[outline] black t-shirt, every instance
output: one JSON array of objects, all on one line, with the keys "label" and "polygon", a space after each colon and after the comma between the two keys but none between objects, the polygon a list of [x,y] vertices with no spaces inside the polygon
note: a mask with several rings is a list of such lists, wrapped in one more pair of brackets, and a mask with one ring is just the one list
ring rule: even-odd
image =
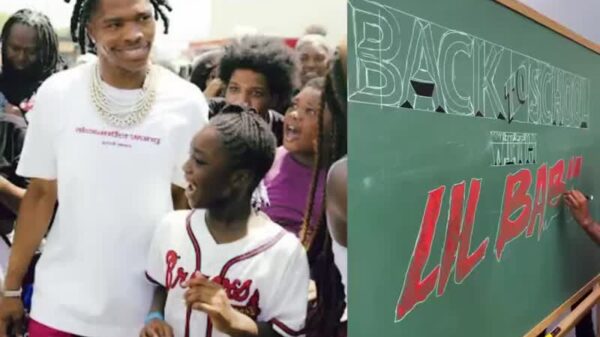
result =
[{"label": "black t-shirt", "polygon": [[270,121],[271,129],[276,137],[277,141],[277,146],[281,146],[283,143],[284,118],[284,116],[280,113],[274,110],[269,110],[271,120]]},{"label": "black t-shirt", "polygon": [[[16,171],[25,137],[27,125],[23,118],[2,113],[0,115],[0,175],[1,175],[15,185],[25,189],[27,185],[27,180],[17,175]],[[0,219],[8,219],[13,220],[17,217],[9,209],[0,204]]]}]

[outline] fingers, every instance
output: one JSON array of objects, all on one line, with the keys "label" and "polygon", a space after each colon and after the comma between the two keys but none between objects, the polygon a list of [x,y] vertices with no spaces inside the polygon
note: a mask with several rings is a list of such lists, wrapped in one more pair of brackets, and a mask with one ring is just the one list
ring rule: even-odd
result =
[{"label": "fingers", "polygon": [[210,305],[206,303],[196,302],[191,305],[192,310],[200,311],[205,313],[210,316],[211,315],[218,313],[218,311],[215,307]]},{"label": "fingers", "polygon": [[186,288],[192,285],[190,284],[195,284],[199,282],[199,280],[204,279],[205,279],[204,275],[197,271],[193,273],[190,278],[182,283],[182,285],[185,289]]},{"label": "fingers", "polygon": [[204,303],[209,302],[215,293],[206,288],[199,287],[191,288],[185,292],[184,296],[187,306],[197,302],[201,302]]},{"label": "fingers", "polygon": [[19,319],[15,319],[14,328],[15,331],[14,332],[17,337],[21,336],[25,336],[24,335],[26,331],[26,327],[24,326],[24,322],[22,318],[17,318]]},{"label": "fingers", "polygon": [[6,332],[8,336],[15,336],[20,337],[24,335],[26,328],[22,325],[24,324],[22,316],[20,317],[16,316],[12,316],[14,317],[9,318],[9,322],[7,324],[7,328],[8,328]]},{"label": "fingers", "polygon": [[140,337],[153,337],[151,329],[147,326],[145,326],[140,333]]},{"label": "fingers", "polygon": [[4,321],[2,320],[0,320],[0,337],[7,337],[6,325]]},{"label": "fingers", "polygon": [[166,323],[162,324],[163,323],[156,323],[152,322],[145,326],[140,334],[140,337],[164,337],[169,336],[162,332],[163,325],[166,325]]},{"label": "fingers", "polygon": [[162,336],[165,337],[174,337],[174,334],[172,329],[169,324],[164,323],[166,324],[162,324],[161,329],[162,327]]},{"label": "fingers", "polygon": [[574,198],[580,203],[582,204],[587,203],[587,199],[583,193],[577,190],[574,190],[573,193]]},{"label": "fingers", "polygon": [[574,209],[578,209],[587,206],[588,201],[585,195],[579,191],[577,190],[572,190],[564,193],[563,198],[563,199],[569,208]]},{"label": "fingers", "polygon": [[220,289],[220,285],[216,283],[211,281],[205,276],[198,272],[195,272],[189,280],[184,283],[184,287],[186,288],[191,287],[205,287],[217,289]]},{"label": "fingers", "polygon": [[563,198],[564,201],[567,206],[572,209],[577,208],[577,203],[573,196],[570,194],[565,194]]}]

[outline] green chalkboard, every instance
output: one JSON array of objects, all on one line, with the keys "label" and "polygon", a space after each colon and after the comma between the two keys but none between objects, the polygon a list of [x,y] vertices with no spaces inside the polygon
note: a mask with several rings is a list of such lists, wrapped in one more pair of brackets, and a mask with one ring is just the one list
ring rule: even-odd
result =
[{"label": "green chalkboard", "polygon": [[[515,12],[490,0],[349,0],[349,238],[350,252],[349,337],[393,336],[521,337],[600,272],[600,252],[565,211],[559,196],[565,189],[575,187],[600,196],[600,159],[598,154],[600,115],[600,56]],[[599,216],[600,204],[594,200],[594,216]]]}]

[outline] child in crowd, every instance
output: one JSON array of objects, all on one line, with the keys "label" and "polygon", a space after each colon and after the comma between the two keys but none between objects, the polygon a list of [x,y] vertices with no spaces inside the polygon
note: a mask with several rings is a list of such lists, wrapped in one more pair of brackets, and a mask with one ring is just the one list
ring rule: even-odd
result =
[{"label": "child in crowd", "polygon": [[296,238],[269,219],[264,213],[251,209],[251,199],[253,192],[271,166],[275,155],[275,138],[267,125],[257,114],[237,106],[227,106],[193,138],[189,159],[183,167],[189,186],[185,192],[192,210],[173,212],[165,218],[157,229],[152,242],[147,267],[147,275],[157,286],[152,307],[140,336],[214,336],[300,336],[306,319],[309,272],[305,250]]},{"label": "child in crowd", "polygon": [[326,174],[325,170],[320,171],[315,194],[314,203],[316,208],[303,231],[303,222],[312,180],[318,134],[318,116],[321,110],[321,98],[324,85],[324,78],[315,78],[307,83],[293,100],[292,108],[286,115],[284,121],[284,130],[283,145],[277,149],[274,163],[264,180],[269,199],[269,204],[264,210],[273,220],[297,236],[310,235],[319,220],[323,202],[324,183]]},{"label": "child in crowd", "polygon": [[302,84],[305,85],[310,80],[317,77],[324,77],[327,73],[332,54],[331,50],[324,36],[319,34],[307,34],[300,38],[297,43],[295,48],[300,64],[300,79]]},{"label": "child in crowd", "polygon": [[283,130],[283,117],[281,113],[286,111],[289,105],[296,82],[297,64],[294,53],[281,39],[263,36],[247,36],[239,40],[235,40],[225,48],[224,53],[220,61],[218,76],[225,86],[224,98],[227,104],[245,105],[253,109],[267,122],[277,139],[279,146],[282,142]]}]

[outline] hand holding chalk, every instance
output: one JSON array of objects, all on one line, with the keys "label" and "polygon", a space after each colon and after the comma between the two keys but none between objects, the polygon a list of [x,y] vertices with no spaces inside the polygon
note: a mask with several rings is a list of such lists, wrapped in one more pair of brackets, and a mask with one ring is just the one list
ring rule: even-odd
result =
[{"label": "hand holding chalk", "polygon": [[563,197],[566,204],[570,210],[574,218],[582,227],[587,228],[595,222],[590,215],[588,205],[589,201],[593,200],[593,196],[587,196],[580,191],[576,190],[572,190],[565,192]]}]

